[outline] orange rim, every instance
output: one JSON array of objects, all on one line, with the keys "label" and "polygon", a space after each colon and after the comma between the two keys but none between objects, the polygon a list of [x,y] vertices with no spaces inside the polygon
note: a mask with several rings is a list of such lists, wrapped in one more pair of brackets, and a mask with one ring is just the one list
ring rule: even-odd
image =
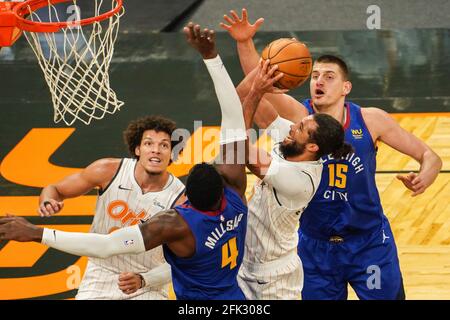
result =
[{"label": "orange rim", "polygon": [[96,22],[105,20],[119,13],[123,6],[122,0],[115,0],[117,4],[115,8],[110,11],[97,16],[68,23],[69,22],[58,22],[54,23],[50,22],[36,22],[28,20],[24,18],[26,15],[30,14],[30,10],[33,12],[44,7],[48,6],[50,1],[52,5],[65,2],[74,1],[72,0],[31,0],[22,3],[15,6],[13,10],[17,18],[17,27],[25,31],[34,32],[39,32],[43,33],[48,32],[57,32],[62,29],[74,25],[80,25],[82,26],[92,24]]}]

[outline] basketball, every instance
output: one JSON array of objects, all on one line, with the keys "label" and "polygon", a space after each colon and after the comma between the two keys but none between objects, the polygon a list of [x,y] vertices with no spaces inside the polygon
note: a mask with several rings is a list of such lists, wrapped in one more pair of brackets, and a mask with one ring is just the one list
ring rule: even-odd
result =
[{"label": "basketball", "polygon": [[278,65],[278,69],[274,75],[276,75],[280,72],[284,73],[284,76],[274,85],[282,89],[293,89],[303,84],[308,79],[312,69],[312,59],[309,50],[305,44],[295,39],[282,38],[272,42],[266,46],[262,53],[262,60],[270,59],[270,65]]}]

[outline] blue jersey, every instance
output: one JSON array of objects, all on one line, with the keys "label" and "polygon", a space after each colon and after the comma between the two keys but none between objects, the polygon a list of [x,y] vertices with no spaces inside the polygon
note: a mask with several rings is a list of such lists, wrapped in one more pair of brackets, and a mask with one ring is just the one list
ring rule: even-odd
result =
[{"label": "blue jersey", "polygon": [[245,298],[237,283],[237,274],[243,258],[247,223],[247,207],[239,195],[232,188],[225,187],[221,208],[213,212],[202,212],[193,208],[189,201],[180,206],[174,208],[182,216],[189,226],[195,238],[196,244],[195,254],[189,258],[178,258],[165,244],[163,247],[166,260],[172,267],[172,280],[177,300],[195,300],[220,299],[243,300]]},{"label": "blue jersey", "polygon": [[[345,141],[353,146],[354,152],[343,159],[337,160],[329,156],[323,157],[324,165],[320,184],[318,190],[301,217],[300,224],[300,231],[311,237],[328,240],[331,236],[335,235],[343,237],[371,232],[379,230],[382,226],[383,212],[375,180],[377,149],[365,124],[362,116],[360,107],[350,102],[346,102]],[[310,114],[314,113],[310,99],[302,102],[308,110]]]}]

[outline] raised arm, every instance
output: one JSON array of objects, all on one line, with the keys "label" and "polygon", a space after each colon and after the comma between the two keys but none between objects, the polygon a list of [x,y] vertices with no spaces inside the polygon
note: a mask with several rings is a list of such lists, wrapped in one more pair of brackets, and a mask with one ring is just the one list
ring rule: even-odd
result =
[{"label": "raised arm", "polygon": [[[244,8],[242,11],[242,18],[239,17],[235,11],[231,10],[230,13],[231,17],[224,15],[224,19],[226,23],[220,23],[220,26],[228,32],[232,38],[236,40],[238,53],[242,69],[245,75],[249,74],[257,67],[260,56],[254,45],[253,38],[257,31],[264,21],[261,17],[253,24],[249,23],[247,10]],[[306,109],[302,104],[292,97],[286,94],[276,94],[266,93],[263,98],[275,107],[280,116],[294,122],[298,122],[309,114]],[[246,82],[241,84],[239,90],[240,96],[247,96],[252,82],[251,78]]]},{"label": "raised arm", "polygon": [[420,169],[418,174],[412,172],[405,176],[399,175],[397,177],[408,189],[413,190],[412,197],[422,193],[434,182],[442,167],[442,160],[429,146],[412,134],[402,128],[389,114],[382,110],[377,108],[363,108],[362,112],[364,119],[368,126],[374,140],[380,140],[398,151],[411,157],[420,163]]},{"label": "raised arm", "polygon": [[[266,101],[262,101],[262,98],[265,93],[282,94],[287,90],[282,90],[274,87],[274,83],[283,77],[283,73],[273,76],[278,67],[277,65],[269,67],[271,61],[267,61],[260,63],[253,73],[251,87],[248,94],[245,98],[243,104],[243,112],[247,130],[251,128],[256,113],[258,113],[260,118],[257,122],[265,128],[269,127],[274,123],[281,120],[274,108]],[[263,179],[271,163],[271,156],[264,150],[250,143],[250,139],[247,139],[247,146],[249,155],[247,163],[247,166],[251,172],[260,178]]]},{"label": "raised arm", "polygon": [[244,8],[242,11],[242,18],[239,17],[237,13],[233,10],[230,11],[231,17],[224,15],[224,19],[228,24],[221,22],[220,26],[224,29],[237,41],[237,45],[241,66],[245,75],[251,72],[257,65],[260,58],[253,42],[253,38],[257,31],[264,22],[264,18],[258,18],[254,24],[249,23],[247,10]]},{"label": "raised arm", "polygon": [[208,71],[213,81],[217,97],[220,105],[222,117],[220,136],[220,152],[218,157],[215,162],[215,166],[224,179],[225,183],[236,190],[244,200],[245,197],[246,182],[245,163],[246,156],[245,145],[245,140],[247,139],[241,104],[234,85],[225,68],[217,52],[215,45],[215,36],[214,31],[206,29],[200,31],[200,26],[189,23],[183,30],[186,36],[188,43],[201,54]]}]

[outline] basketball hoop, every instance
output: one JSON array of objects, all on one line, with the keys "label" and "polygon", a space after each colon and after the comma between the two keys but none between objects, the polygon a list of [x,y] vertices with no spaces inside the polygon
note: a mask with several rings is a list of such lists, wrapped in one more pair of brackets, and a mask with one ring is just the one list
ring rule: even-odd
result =
[{"label": "basketball hoop", "polygon": [[[114,114],[124,103],[118,99],[115,93],[110,86],[109,75],[109,69],[119,28],[120,17],[125,13],[121,0],[90,0],[89,4],[94,6],[94,16],[82,20],[79,5],[82,0],[30,0],[21,2],[0,2],[0,46],[11,46],[23,32],[37,58],[51,93],[54,110],[54,123],[62,121],[70,127],[77,119],[88,125],[92,119],[101,119],[107,114]],[[64,22],[59,6],[64,3],[73,6],[73,13],[69,20]]]}]

